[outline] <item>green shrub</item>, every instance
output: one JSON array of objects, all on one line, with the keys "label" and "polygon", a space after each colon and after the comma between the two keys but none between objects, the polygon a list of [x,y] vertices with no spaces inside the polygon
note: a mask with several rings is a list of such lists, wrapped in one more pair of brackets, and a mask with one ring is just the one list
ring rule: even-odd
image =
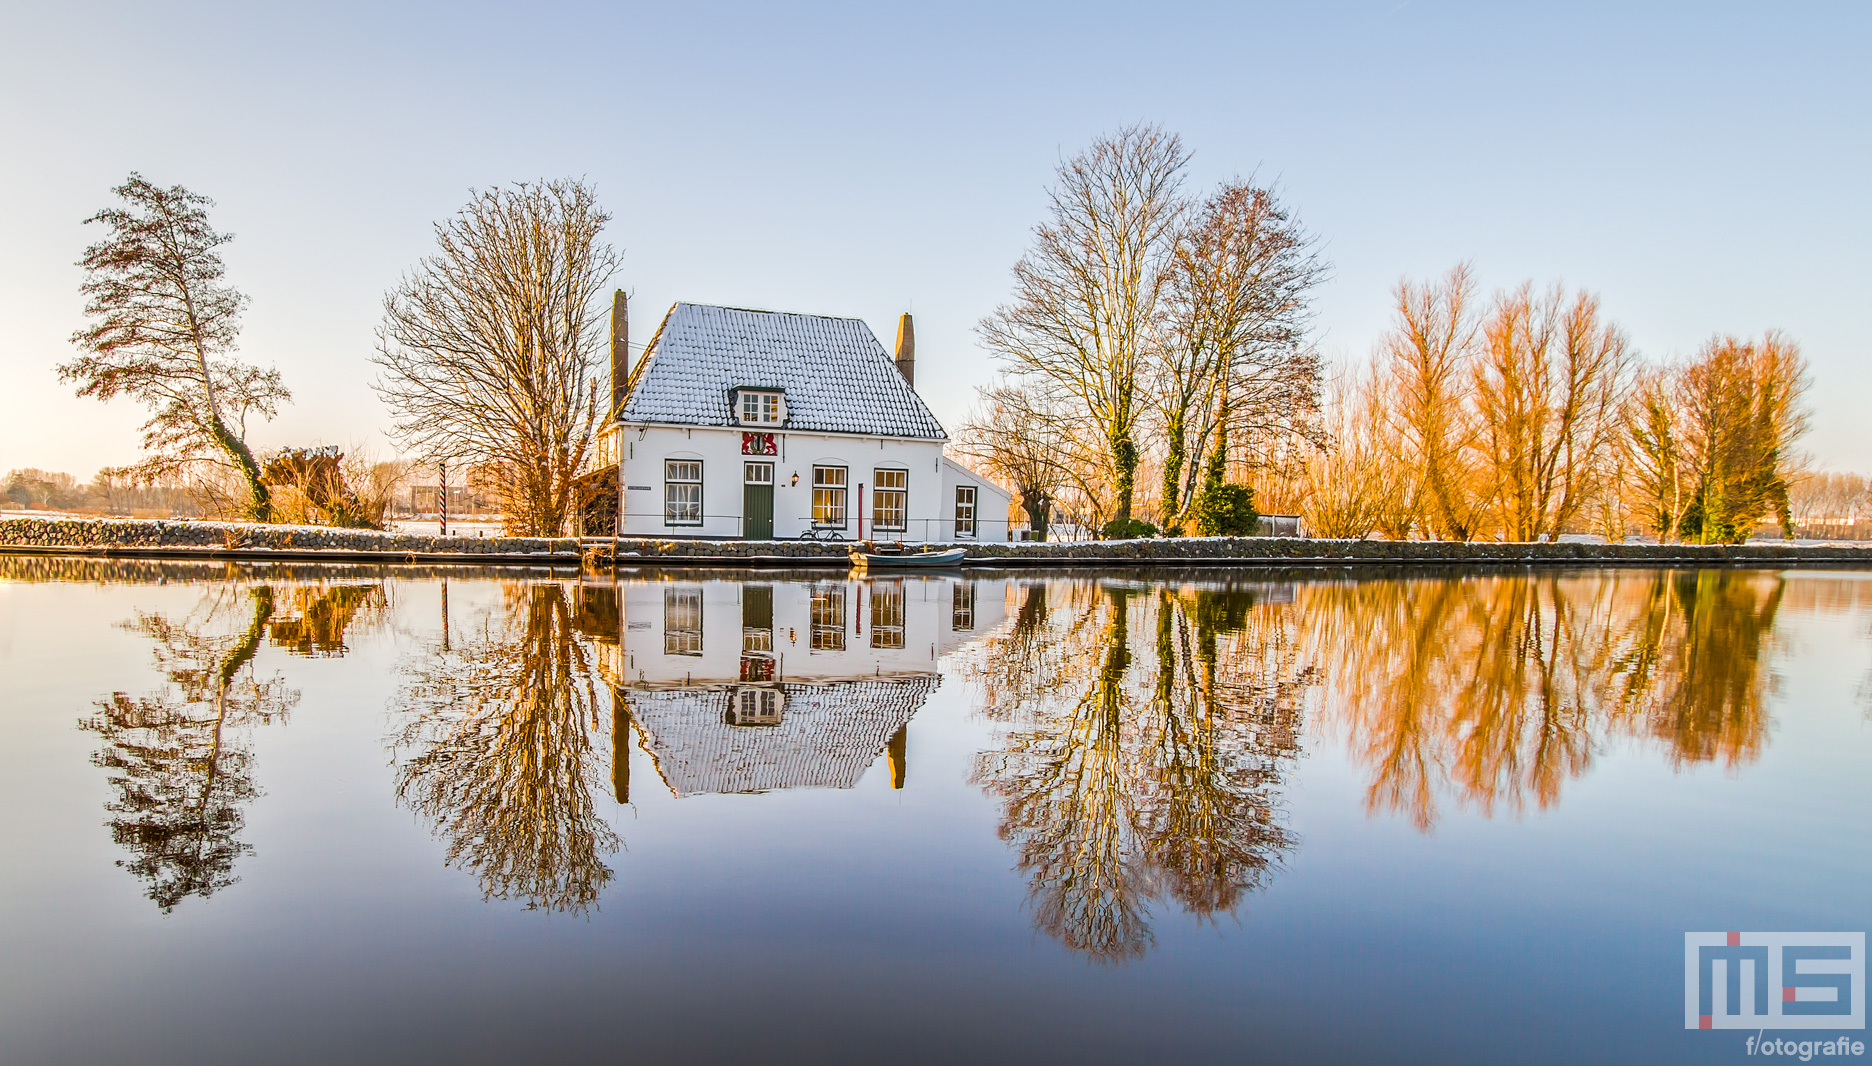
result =
[{"label": "green shrub", "polygon": [[1101,529],[1101,538],[1109,540],[1154,537],[1158,535],[1157,527],[1146,521],[1132,518],[1130,519],[1113,519]]},{"label": "green shrub", "polygon": [[1225,483],[1206,487],[1196,500],[1192,515],[1198,536],[1252,536],[1258,533],[1260,516],[1255,506],[1253,488],[1237,483]]}]

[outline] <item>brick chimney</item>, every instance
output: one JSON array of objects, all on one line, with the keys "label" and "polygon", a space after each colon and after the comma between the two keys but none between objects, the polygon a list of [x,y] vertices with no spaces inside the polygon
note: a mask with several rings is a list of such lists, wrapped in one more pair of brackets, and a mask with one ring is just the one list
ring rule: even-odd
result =
[{"label": "brick chimney", "polygon": [[629,360],[627,298],[623,290],[615,290],[610,321],[610,349],[612,400],[610,415],[613,422],[620,416],[630,371]]},{"label": "brick chimney", "polygon": [[615,800],[620,804],[629,803],[629,767],[632,717],[622,691],[614,689],[613,761],[612,770]]},{"label": "brick chimney", "polygon": [[888,759],[890,771],[892,789],[904,789],[907,772],[907,723],[898,729],[887,744]]},{"label": "brick chimney", "polygon": [[913,323],[911,314],[905,312],[900,319],[896,345],[895,364],[908,385],[914,388],[915,342]]}]

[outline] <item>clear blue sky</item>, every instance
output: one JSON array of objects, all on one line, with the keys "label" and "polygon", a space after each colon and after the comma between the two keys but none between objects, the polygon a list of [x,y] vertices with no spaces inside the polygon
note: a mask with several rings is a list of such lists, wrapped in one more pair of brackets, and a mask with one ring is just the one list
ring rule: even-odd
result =
[{"label": "clear blue sky", "polygon": [[1362,359],[1386,321],[1389,286],[1471,258],[1489,286],[1558,279],[1595,290],[1648,356],[1686,355],[1713,333],[1783,328],[1803,344],[1816,373],[1810,448],[1822,466],[1872,471],[1864,398],[1872,394],[1868,182],[1872,153],[1872,4],[1525,5],[1400,2],[1318,4],[526,5],[24,4],[7,5],[0,65],[0,469],[30,465],[79,473],[135,459],[138,408],[77,399],[53,375],[81,318],[76,259],[96,229],[80,226],[130,169],[216,197],[215,223],[239,236],[228,252],[231,279],[252,296],[243,352],[282,369],[297,402],[254,437],[261,446],[366,440],[388,421],[367,385],[382,292],[429,248],[431,223],[458,208],[470,188],[567,174],[592,179],[612,213],[639,340],[674,299],[866,317],[887,344],[898,312],[917,314],[920,390],[952,427],[993,369],[970,327],[1004,297],[1054,165],[1099,133],[1136,120],[1158,121],[1186,137],[1199,185],[1249,172],[1278,181],[1337,269],[1318,300],[1322,348],[1335,358]]}]

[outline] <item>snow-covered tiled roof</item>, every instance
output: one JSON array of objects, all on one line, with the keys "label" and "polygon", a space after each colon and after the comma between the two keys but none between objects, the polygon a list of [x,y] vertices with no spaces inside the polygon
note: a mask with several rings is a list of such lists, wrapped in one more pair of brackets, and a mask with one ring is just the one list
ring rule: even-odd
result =
[{"label": "snow-covered tiled roof", "polygon": [[821,431],[905,438],[946,439],[944,429],[899,372],[890,356],[863,320],[678,303],[666,316],[631,377],[619,422],[735,426],[728,393],[738,387],[782,389],[786,393],[786,431]]},{"label": "snow-covered tiled roof", "polygon": [[792,788],[853,788],[895,734],[912,719],[941,680],[934,674],[816,684],[782,684],[786,704],[777,727],[728,725],[722,716],[735,689],[726,686],[671,689],[628,689],[623,693],[661,777],[675,796],[754,792]]}]

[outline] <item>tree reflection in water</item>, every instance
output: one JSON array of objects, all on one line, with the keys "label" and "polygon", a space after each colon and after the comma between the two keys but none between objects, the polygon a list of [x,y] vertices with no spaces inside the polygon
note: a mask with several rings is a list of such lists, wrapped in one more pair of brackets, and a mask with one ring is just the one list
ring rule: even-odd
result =
[{"label": "tree reflection in water", "polygon": [[147,884],[147,894],[166,914],[191,894],[205,898],[237,881],[232,871],[236,860],[253,849],[239,838],[244,824],[243,805],[258,795],[247,731],[253,726],[283,719],[299,697],[279,677],[260,679],[250,667],[277,606],[272,587],[215,586],[198,609],[182,619],[142,613],[122,627],[152,639],[157,667],[166,679],[162,692],[140,698],[118,692],[97,704],[100,712],[79,724],[105,738],[105,747],[93,754],[93,762],[107,771],[116,797],[106,805],[113,840],[132,855],[118,863]]},{"label": "tree reflection in water", "polygon": [[1152,947],[1149,903],[1166,898],[1202,917],[1233,911],[1244,893],[1258,886],[1292,841],[1277,819],[1275,791],[1284,765],[1296,752],[1303,678],[1293,664],[1291,630],[1250,619],[1250,593],[1227,590],[1158,588],[1150,593],[1073,583],[1026,586],[1012,626],[983,644],[971,667],[987,693],[986,714],[1006,725],[1001,749],[978,756],[973,780],[1003,803],[1002,836],[1016,846],[1040,927],[1069,946],[1108,962],[1136,958]]},{"label": "tree reflection in water", "polygon": [[374,584],[355,585],[299,586],[283,590],[287,601],[285,613],[268,624],[268,637],[272,645],[302,657],[340,657],[346,653],[345,635],[363,618],[379,619],[386,609],[387,596],[383,586]]},{"label": "tree reflection in water", "polygon": [[1344,731],[1355,758],[1369,769],[1368,808],[1401,812],[1426,831],[1436,824],[1443,795],[1490,815],[1552,805],[1567,781],[1585,772],[1608,740],[1625,736],[1660,743],[1674,766],[1718,760],[1729,766],[1755,759],[1767,730],[1766,699],[1775,682],[1768,659],[1783,582],[1776,574],[1706,570],[1332,583],[1303,586],[1292,609],[1308,621],[1307,637],[1328,680],[1327,725]]},{"label": "tree reflection in water", "polygon": [[[1549,806],[1615,740],[1657,747],[1674,766],[1748,764],[1769,737],[1777,613],[1788,596],[1842,595],[1814,578],[1786,581],[1774,572],[1710,570],[1487,574],[1300,582],[1271,599],[1242,584],[1048,582],[1020,586],[1010,623],[958,657],[984,693],[984,714],[1000,725],[995,749],[978,755],[971,776],[1001,806],[1001,834],[1015,848],[1039,926],[1065,943],[1105,961],[1138,957],[1152,946],[1152,906],[1170,905],[1203,918],[1235,911],[1295,844],[1277,809],[1282,776],[1296,754],[1304,697],[1318,733],[1339,737],[1366,774],[1368,809],[1402,814],[1427,832],[1451,803],[1490,816]],[[620,843],[593,805],[609,708],[600,706],[591,653],[562,585],[508,584],[506,603],[464,641],[444,642],[413,659],[393,704],[397,797],[431,821],[454,863],[475,871],[487,896],[556,911],[593,907],[612,875],[604,860]],[[114,788],[107,823],[130,869],[164,911],[234,883],[246,805],[255,795],[251,727],[284,718],[299,698],[279,677],[262,678],[253,665],[264,640],[297,655],[341,655],[362,620],[380,617],[387,600],[380,586],[218,583],[186,617],[141,613],[124,627],[151,640],[163,687],[149,696],[110,695],[82,725],[105,739],[94,757]],[[610,617],[586,624],[617,632]]]},{"label": "tree reflection in water", "polygon": [[572,613],[563,587],[548,583],[508,585],[504,612],[486,619],[471,638],[432,648],[407,667],[408,681],[392,701],[397,727],[392,739],[399,799],[428,819],[447,846],[448,863],[474,870],[488,899],[522,900],[530,909],[581,911],[594,905],[613,874],[601,859],[620,843],[594,807],[594,734],[602,729],[591,652],[574,634]]},{"label": "tree reflection in water", "polygon": [[251,666],[264,641],[299,655],[341,655],[346,633],[364,619],[379,619],[387,598],[380,585],[285,584],[248,586],[228,581],[207,586],[201,603],[185,617],[143,612],[122,627],[153,640],[155,665],[166,681],[162,691],[142,698],[119,692],[98,703],[99,713],[80,722],[81,728],[100,734],[106,743],[92,761],[107,771],[116,796],[107,806],[113,839],[133,855],[120,863],[148,885],[148,895],[166,913],[191,894],[205,898],[234,882],[233,864],[252,847],[240,840],[245,804],[260,794],[253,778],[250,727],[284,720],[299,696],[279,677],[260,679]]},{"label": "tree reflection in water", "polygon": [[1768,733],[1775,620],[1786,586],[1779,573],[1685,569],[1299,582],[1284,602],[1260,602],[1244,587],[1124,586],[1066,582],[1027,585],[1009,625],[983,643],[966,668],[982,686],[985,715],[1004,725],[999,748],[978,756],[974,780],[1002,804],[1002,828],[1028,877],[1038,925],[1067,944],[1106,961],[1137,957],[1151,948],[1150,903],[1165,899],[1200,917],[1233,911],[1295,842],[1280,823],[1275,796],[1302,722],[1301,698],[1310,689],[1319,731],[1341,736],[1367,775],[1367,809],[1401,813],[1428,832],[1448,801],[1490,816],[1549,806],[1609,743],[1623,738],[1659,746],[1673,766],[1746,763],[1757,758]]}]

